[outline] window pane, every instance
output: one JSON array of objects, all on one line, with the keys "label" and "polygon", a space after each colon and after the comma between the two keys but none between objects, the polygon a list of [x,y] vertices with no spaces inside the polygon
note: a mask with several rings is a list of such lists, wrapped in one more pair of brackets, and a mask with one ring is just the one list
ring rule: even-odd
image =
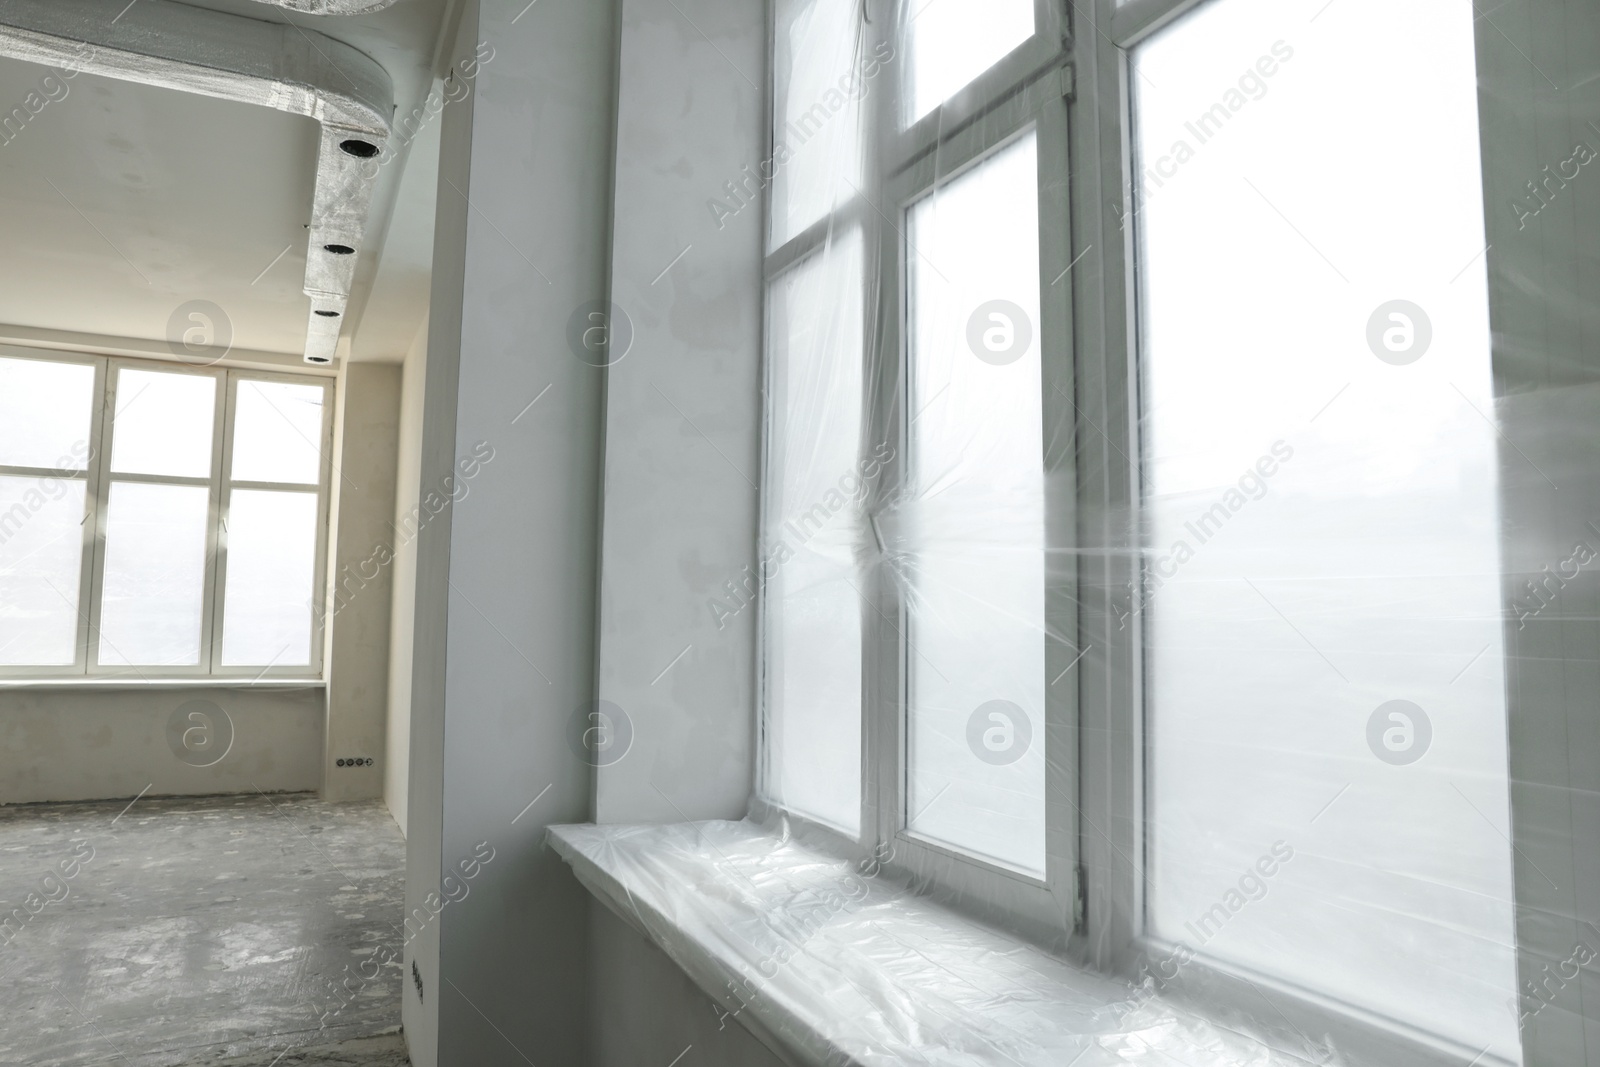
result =
[{"label": "window pane", "polygon": [[907,824],[913,832],[1038,875],[1045,871],[1045,699],[1043,409],[1039,324],[1038,199],[1035,138],[1031,133],[962,177],[915,203],[909,211],[907,269],[911,279],[910,348],[912,502],[906,508],[910,620]]},{"label": "window pane", "polygon": [[280,382],[245,380],[238,383],[234,420],[232,475],[234,480],[316,484],[320,479],[320,456],[323,427],[324,386]]},{"label": "window pane", "polygon": [[[783,0],[778,7],[775,60],[776,65],[772,213],[772,242],[776,248],[852,196],[861,185],[860,98],[872,89],[872,83],[892,57],[862,58],[858,0]],[[742,211],[760,211],[754,184],[743,202],[737,198],[726,206]]]},{"label": "window pane", "polygon": [[121,368],[117,371],[116,404],[113,427],[112,469],[116,472],[206,478],[211,474],[211,449],[215,410],[216,379],[212,376],[156,372]]},{"label": "window pane", "polygon": [[861,641],[862,583],[855,555],[863,527],[862,501],[882,462],[862,455],[862,241],[856,232],[777,279],[770,291],[770,418],[763,569],[766,576],[766,792],[773,800],[855,834],[859,832],[861,796]]},{"label": "window pane", "polygon": [[72,665],[76,660],[79,592],[84,534],[85,481],[73,479],[0,477],[0,665]]},{"label": "window pane", "polygon": [[316,561],[318,497],[315,493],[233,490],[227,526],[227,564],[222,662],[227,665],[309,665],[311,661],[312,615]]},{"label": "window pane", "polygon": [[1033,35],[1035,30],[1034,0],[915,0],[909,27],[912,56],[911,122],[928,114]]},{"label": "window pane", "polygon": [[62,470],[85,470],[88,455],[94,404],[95,366],[0,357],[0,465],[30,466]]},{"label": "window pane", "polygon": [[111,486],[107,516],[99,658],[103,665],[194,665],[200,658],[206,560],[209,490],[203,487],[118,482]]},{"label": "window pane", "polygon": [[[1148,551],[1145,585],[1151,928],[1159,936],[1454,1040],[1489,1059],[1518,1060],[1508,789],[1495,448],[1472,6],[1345,0],[1305,31],[1321,1],[1216,0],[1135,51],[1138,135]],[[1426,172],[1427,195],[1395,197],[1393,175]]]}]

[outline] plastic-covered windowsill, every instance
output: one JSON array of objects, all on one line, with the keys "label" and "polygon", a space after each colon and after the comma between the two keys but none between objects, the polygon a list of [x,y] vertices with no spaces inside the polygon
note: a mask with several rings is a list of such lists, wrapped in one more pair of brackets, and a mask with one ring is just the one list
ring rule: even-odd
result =
[{"label": "plastic-covered windowsill", "polygon": [[973,921],[833,856],[803,846],[783,827],[774,831],[751,822],[716,821],[669,825],[552,826],[548,840],[592,893],[661,949],[729,1014],[787,1062],[802,1067],[885,1067],[909,1063],[954,1067],[985,1065],[1104,1067],[1126,1064],[1265,1067],[1305,1062],[1163,1000],[1152,992],[1082,970],[1029,943]]}]

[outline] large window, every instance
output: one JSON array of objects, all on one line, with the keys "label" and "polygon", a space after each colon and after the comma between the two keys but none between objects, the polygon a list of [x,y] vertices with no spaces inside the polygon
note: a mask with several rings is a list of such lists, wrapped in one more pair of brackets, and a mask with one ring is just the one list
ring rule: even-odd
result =
[{"label": "large window", "polygon": [[1066,931],[1076,902],[1073,772],[1074,683],[1062,677],[1078,655],[1072,626],[1050,623],[1072,596],[1072,566],[1046,552],[1047,534],[1072,527],[1069,286],[1054,285],[1068,266],[1063,26],[1056,5],[1025,0],[944,0],[928,5],[861,4],[858,0],[786,0],[777,5],[767,320],[767,424],[763,546],[763,796],[788,811],[831,827],[903,868],[999,910]]},{"label": "large window", "polygon": [[[1493,410],[1474,47],[1470,5],[1344,0],[1338,16],[1309,21],[1317,6],[1269,0],[1213,0],[1133,48],[1138,293],[1143,394],[1149,931],[1238,971],[1312,991],[1412,1030],[1458,1041],[1463,1059],[1517,1056],[1512,905],[1495,430],[1484,415]],[[1426,169],[1427,196],[1393,199],[1389,176]],[[1251,871],[1249,904],[1214,909]]]},{"label": "large window", "polygon": [[[1373,0],[1139,0],[780,0],[775,4],[773,154],[761,170],[770,187],[762,617],[762,799],[832,830],[914,880],[1105,967],[1253,1019],[1313,1059],[1324,1036],[1374,1062],[1518,1063],[1515,960],[1497,472],[1472,9],[1466,1],[1398,6]],[[1395,174],[1428,175],[1424,192],[1396,195]]]},{"label": "large window", "polygon": [[87,357],[49,357],[11,350],[0,354],[0,673],[36,675],[303,675],[320,670],[320,624],[313,607],[322,581],[329,412],[326,379]]}]

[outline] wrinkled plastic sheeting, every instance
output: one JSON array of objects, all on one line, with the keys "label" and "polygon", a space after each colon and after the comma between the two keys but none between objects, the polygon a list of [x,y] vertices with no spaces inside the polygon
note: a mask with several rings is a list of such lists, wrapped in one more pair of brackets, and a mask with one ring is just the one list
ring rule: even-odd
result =
[{"label": "wrinkled plastic sheeting", "polygon": [[[1049,188],[1097,171],[1100,159],[1067,156],[1044,117],[1012,127],[1002,107],[970,120],[990,146],[968,159],[954,137],[931,146],[931,163],[897,160],[881,93],[979,53],[1001,55],[1028,26],[1029,3],[904,4],[895,40],[848,0],[786,0],[778,5],[775,128],[793,158],[775,185],[771,252],[825,220],[829,239],[770,283],[761,799],[862,840],[862,693],[901,704],[904,791],[893,800],[895,830],[1039,879],[1073,860],[1049,842],[1048,782],[1078,788],[1076,756],[1046,745],[1047,724],[1072,723],[1080,681],[1139,671],[1142,731],[1144,935],[1194,945],[1204,957],[1509,1063],[1520,1057],[1508,732],[1514,690],[1531,725],[1589,680],[1550,677],[1548,663],[1590,656],[1589,606],[1565,589],[1597,556],[1584,498],[1593,390],[1547,388],[1593,372],[1569,366],[1576,340],[1541,367],[1521,366],[1523,348],[1580,337],[1592,313],[1570,288],[1580,266],[1539,276],[1556,300],[1533,315],[1497,309],[1515,356],[1495,349],[1489,293],[1515,293],[1530,264],[1580,261],[1557,245],[1591,150],[1562,144],[1558,178],[1531,145],[1510,154],[1508,127],[1480,123],[1478,48],[1470,2],[1219,0],[1195,8],[1129,50],[1134,173],[1103,233],[1051,217]],[[1127,276],[1138,326],[1099,354],[1051,311],[1090,305],[1103,275]],[[855,103],[877,119],[858,123],[848,107],[803,140],[796,134],[829,85],[865,86]],[[1071,368],[1123,361],[1136,348],[1128,396],[1106,395]],[[914,87],[911,120],[955,92],[960,80]],[[1129,486],[1132,501],[1075,492],[1072,478]],[[1528,868],[1521,891],[1554,892],[1562,876]],[[1396,195],[1395,174],[1428,174],[1425,195]],[[1508,211],[1517,166],[1537,178]],[[1527,61],[1496,43],[1518,86]],[[886,239],[877,206],[899,205]],[[1131,263],[1105,249],[1127,239]],[[1571,950],[1552,935],[1552,964]]]},{"label": "wrinkled plastic sheeting", "polygon": [[592,892],[660,948],[717,1002],[725,1022],[734,1017],[791,1062],[809,1067],[885,1067],[910,1063],[953,1066],[1104,1067],[1114,1064],[1259,1067],[1308,1063],[1165,1002],[1152,992],[1081,970],[1045,952],[911,894],[870,865],[856,865],[801,845],[784,829],[771,831],[748,820],[651,826],[593,825],[551,827],[550,842]]}]

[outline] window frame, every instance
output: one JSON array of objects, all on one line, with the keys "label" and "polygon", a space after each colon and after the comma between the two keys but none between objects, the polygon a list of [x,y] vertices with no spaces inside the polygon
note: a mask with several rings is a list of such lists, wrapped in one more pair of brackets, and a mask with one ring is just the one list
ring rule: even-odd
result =
[{"label": "window frame", "polygon": [[[914,204],[1032,132],[1038,136],[1042,387],[1045,395],[1073,388],[1073,311],[1069,287],[1052,294],[1049,278],[1063,279],[1070,265],[1071,223],[1067,193],[1070,147],[1068,104],[1072,86],[1064,7],[1055,0],[1034,0],[1035,33],[931,113],[906,126],[901,121],[908,112],[911,60],[900,20],[908,11],[891,0],[864,3],[863,52],[888,41],[905,60],[886,71],[862,99],[863,186],[828,213],[767,252],[763,277],[768,291],[787,272],[824,251],[834,234],[858,227],[864,247],[864,455],[870,442],[894,442],[897,448],[864,505],[871,521],[904,483],[909,453],[907,312],[910,298],[905,250],[907,214]],[[1079,653],[1045,637],[1048,704],[1040,739],[1046,750],[1046,875],[1041,879],[918,835],[906,829],[909,608],[882,564],[862,574],[862,805],[859,840],[773,801],[766,787],[766,583],[758,589],[758,717],[757,816],[778,813],[817,829],[848,854],[862,856],[968,910],[1027,931],[1041,941],[1064,944],[1078,933],[1082,918],[1078,846],[1076,687],[1049,688],[1047,676],[1077,662]],[[1072,543],[1075,524],[1076,483],[1074,425],[1045,404],[1048,543]],[[1077,638],[1075,564],[1047,556],[1046,626]],[[764,335],[763,472],[770,458],[772,337]],[[770,69],[776,71],[778,15],[770,6]],[[772,80],[769,118],[775,126],[781,90]],[[769,194],[762,234],[771,247]],[[763,498],[761,544],[767,544],[767,506]]]},{"label": "window frame", "polygon": [[[229,370],[226,377],[224,453],[219,485],[221,517],[214,569],[216,576],[212,639],[212,675],[218,677],[291,677],[322,674],[327,612],[317,610],[315,605],[326,598],[331,501],[330,489],[334,427],[334,381],[325,377],[279,372]],[[231,497],[235,489],[316,494],[316,544],[313,571],[310,644],[311,665],[228,666],[222,663],[224,608],[227,572],[227,519],[231,512]],[[320,431],[318,480],[314,483],[274,482],[232,478],[236,408],[240,383],[248,381],[284,382],[299,385],[320,384],[323,390],[323,411]]]},{"label": "window frame", "polygon": [[[105,445],[96,456],[99,473],[95,502],[89,526],[93,526],[93,582],[88,588],[86,649],[88,677],[156,673],[169,677],[191,677],[208,674],[211,661],[211,636],[216,608],[216,556],[221,516],[216,485],[222,460],[223,413],[218,398],[227,385],[224,373],[216,369],[175,366],[171,373],[212,379],[214,384],[210,464],[207,477],[112,473],[111,465],[121,372],[126,369],[167,373],[145,361],[108,358],[100,404],[101,440]],[[206,571],[203,578],[199,657],[193,665],[101,664],[103,603],[110,496],[114,482],[195,487],[207,489]]]},{"label": "window frame", "polygon": [[[1082,845],[1086,875],[1085,958],[1101,969],[1134,979],[1155,975],[1158,990],[1216,1012],[1244,1015],[1315,1045],[1308,1034],[1330,1039],[1355,1062],[1460,1067],[1511,1067],[1508,1061],[1308,989],[1152,936],[1147,923],[1147,878],[1145,620],[1138,610],[1143,524],[1100,521],[1081,525],[1083,640],[1098,645],[1080,680],[1082,707]],[[1096,237],[1100,262],[1075,280],[1080,400],[1080,506],[1088,515],[1143,515],[1142,371],[1137,280],[1139,229],[1132,52],[1139,43],[1208,0],[1087,0],[1076,12],[1096,27],[1079,35],[1074,57],[1081,93],[1073,135],[1074,157],[1087,163],[1076,171],[1070,192],[1079,238]]]},{"label": "window frame", "polygon": [[[1046,805],[1071,807],[1077,858],[1079,914],[1067,950],[1098,970],[1134,979],[1155,975],[1159,991],[1212,1009],[1258,1019],[1284,1033],[1325,1035],[1358,1059],[1397,1064],[1462,1064],[1476,1052],[1302,988],[1197,953],[1170,967],[1178,946],[1153,939],[1146,926],[1145,636],[1135,597],[1141,578],[1142,529],[1118,517],[1142,514],[1141,370],[1137,291],[1137,214],[1131,203],[1135,173],[1130,53],[1136,45],[1205,0],[1072,0],[1075,33],[1060,56],[1021,46],[935,111],[902,131],[888,92],[862,114],[865,187],[766,255],[766,283],[823,247],[834,228],[861,225],[867,245],[866,285],[880,288],[865,298],[866,352],[892,353],[869,366],[867,439],[896,441],[898,451],[879,484],[892,487],[903,478],[907,443],[903,413],[905,277],[895,235],[880,221],[910,202],[897,180],[991,114],[1010,88],[1060,71],[1069,106],[1064,135],[1073,165],[1062,208],[1069,225],[1053,236],[1041,212],[1041,261],[1048,259],[1045,243],[1057,236],[1074,266],[1067,305],[1070,443],[1070,540],[1052,526],[1049,544],[1074,544],[1074,602],[1066,606],[1081,649],[1072,719],[1047,724],[1069,734],[1071,789],[1050,794]],[[904,649],[896,628],[904,611],[891,582],[879,573],[863,593],[863,835],[855,842],[768,799],[759,762],[754,817],[782,816],[816,829],[846,854],[860,857],[1036,939],[1058,944],[1062,926],[1032,922],[1040,914],[1003,891],[1005,873],[896,833],[897,803],[903,803]],[[758,737],[765,711],[765,584],[758,589]],[[875,18],[876,39],[903,40],[883,18]],[[869,0],[864,9],[880,17],[894,0]],[[1046,616],[1054,623],[1059,603],[1052,594]]]},{"label": "window frame", "polygon": [[[335,383],[329,375],[262,370],[222,365],[194,365],[173,361],[50,351],[0,344],[0,357],[93,366],[95,371],[87,468],[79,472],[0,466],[0,473],[82,479],[86,485],[74,662],[70,665],[0,665],[0,679],[100,681],[131,677],[141,680],[322,678],[326,613],[313,606],[325,599],[328,562]],[[99,656],[110,492],[114,482],[205,487],[208,491],[206,550],[198,663],[185,665],[101,664]],[[222,665],[221,656],[226,593],[227,521],[233,488],[317,494],[315,565],[312,591],[310,664]],[[111,462],[120,371],[125,369],[208,377],[216,382],[209,472],[206,477],[112,473]],[[277,381],[316,386],[323,391],[323,413],[319,436],[319,469],[316,483],[235,482],[231,477],[235,407],[240,382]]]},{"label": "window frame", "polygon": [[88,426],[88,450],[82,471],[74,471],[0,464],[0,476],[54,478],[85,482],[83,527],[86,531],[80,546],[78,602],[75,607],[74,658],[72,664],[18,665],[0,665],[0,677],[49,678],[85,675],[89,625],[88,613],[84,609],[85,591],[92,589],[95,576],[90,519],[99,514],[96,506],[100,482],[100,458],[103,453],[103,399],[105,394],[107,371],[104,358],[73,353],[49,354],[10,345],[0,345],[0,358],[24,359],[92,367],[94,371]]}]

